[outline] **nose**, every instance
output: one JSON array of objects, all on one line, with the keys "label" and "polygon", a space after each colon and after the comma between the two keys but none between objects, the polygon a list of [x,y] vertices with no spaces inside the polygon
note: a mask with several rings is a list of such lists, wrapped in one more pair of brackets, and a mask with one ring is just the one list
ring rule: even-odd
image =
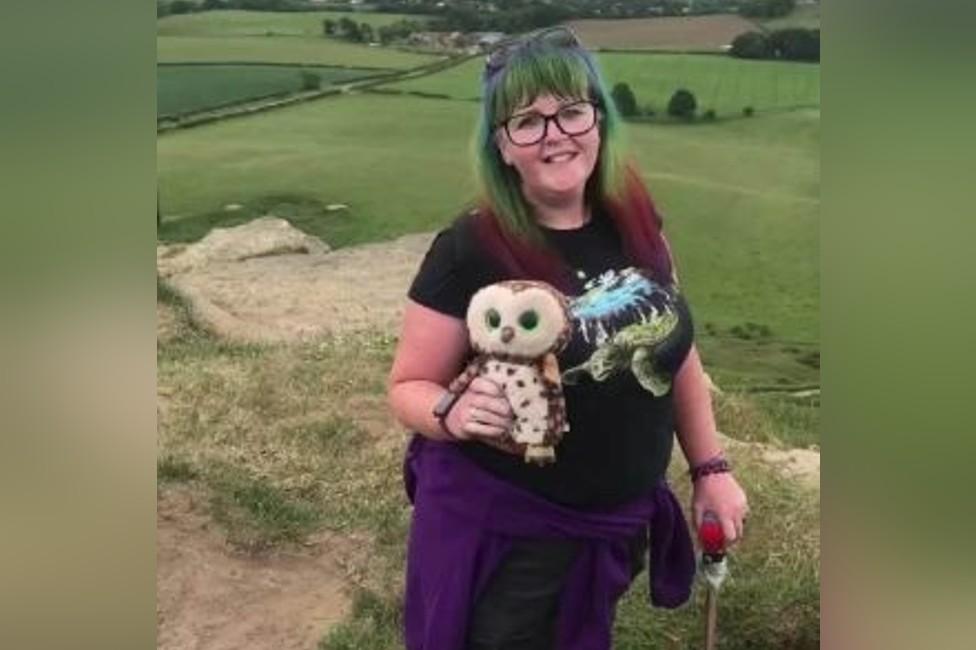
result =
[{"label": "nose", "polygon": [[515,333],[514,329],[510,326],[507,326],[501,329],[501,339],[503,343],[509,343],[514,337]]},{"label": "nose", "polygon": [[554,115],[546,118],[545,131],[545,140],[558,140],[567,136],[562,130],[556,121],[556,116]]}]

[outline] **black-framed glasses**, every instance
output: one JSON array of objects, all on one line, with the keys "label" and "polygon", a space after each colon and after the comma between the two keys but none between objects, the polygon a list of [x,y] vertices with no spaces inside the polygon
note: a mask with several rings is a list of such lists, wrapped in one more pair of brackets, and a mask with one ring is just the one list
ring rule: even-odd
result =
[{"label": "black-framed glasses", "polygon": [[485,82],[506,66],[512,55],[523,48],[541,45],[562,48],[574,48],[583,47],[575,32],[567,26],[557,26],[535,31],[523,36],[517,37],[500,42],[486,56],[484,75]]},{"label": "black-framed glasses", "polygon": [[581,100],[562,105],[555,113],[546,115],[535,111],[528,111],[511,116],[502,123],[509,140],[516,146],[532,146],[542,141],[545,137],[550,121],[554,122],[561,132],[568,136],[577,136],[585,134],[595,126],[597,119],[596,105],[590,100]]}]

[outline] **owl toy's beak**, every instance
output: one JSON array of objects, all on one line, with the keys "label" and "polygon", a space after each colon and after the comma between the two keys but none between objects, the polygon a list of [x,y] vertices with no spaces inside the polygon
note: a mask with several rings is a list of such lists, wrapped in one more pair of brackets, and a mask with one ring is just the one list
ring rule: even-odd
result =
[{"label": "owl toy's beak", "polygon": [[501,329],[501,338],[502,342],[506,344],[510,342],[514,338],[515,334],[514,330],[511,326],[507,326]]}]

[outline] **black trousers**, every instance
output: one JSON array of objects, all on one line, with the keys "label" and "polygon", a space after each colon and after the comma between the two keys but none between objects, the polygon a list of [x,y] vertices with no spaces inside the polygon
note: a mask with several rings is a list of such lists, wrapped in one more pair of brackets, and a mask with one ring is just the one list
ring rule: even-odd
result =
[{"label": "black trousers", "polygon": [[[469,622],[467,650],[555,650],[556,621],[559,595],[579,550],[579,543],[569,540],[522,540],[515,543],[510,552],[490,580],[481,596],[476,603]],[[644,557],[647,547],[647,535],[640,535],[631,542],[632,579],[644,568]]]}]

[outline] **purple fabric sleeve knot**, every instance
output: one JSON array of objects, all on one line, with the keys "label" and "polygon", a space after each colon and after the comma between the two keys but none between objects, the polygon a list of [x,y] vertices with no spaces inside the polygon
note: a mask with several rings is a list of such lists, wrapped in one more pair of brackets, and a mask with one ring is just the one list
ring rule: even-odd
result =
[{"label": "purple fabric sleeve knot", "polygon": [[629,542],[642,528],[650,530],[650,559],[648,567],[653,605],[674,608],[688,600],[695,571],[695,559],[687,524],[677,500],[664,482],[643,497],[613,509],[596,512],[583,512],[557,505],[491,475],[464,456],[453,444],[428,441],[418,435],[410,443],[404,463],[405,490],[415,506],[408,545],[404,620],[407,650],[462,650],[471,608],[494,570],[502,563],[513,538],[570,538],[583,542],[561,594],[557,626],[558,647],[562,650],[610,650],[615,604],[631,583]]}]

